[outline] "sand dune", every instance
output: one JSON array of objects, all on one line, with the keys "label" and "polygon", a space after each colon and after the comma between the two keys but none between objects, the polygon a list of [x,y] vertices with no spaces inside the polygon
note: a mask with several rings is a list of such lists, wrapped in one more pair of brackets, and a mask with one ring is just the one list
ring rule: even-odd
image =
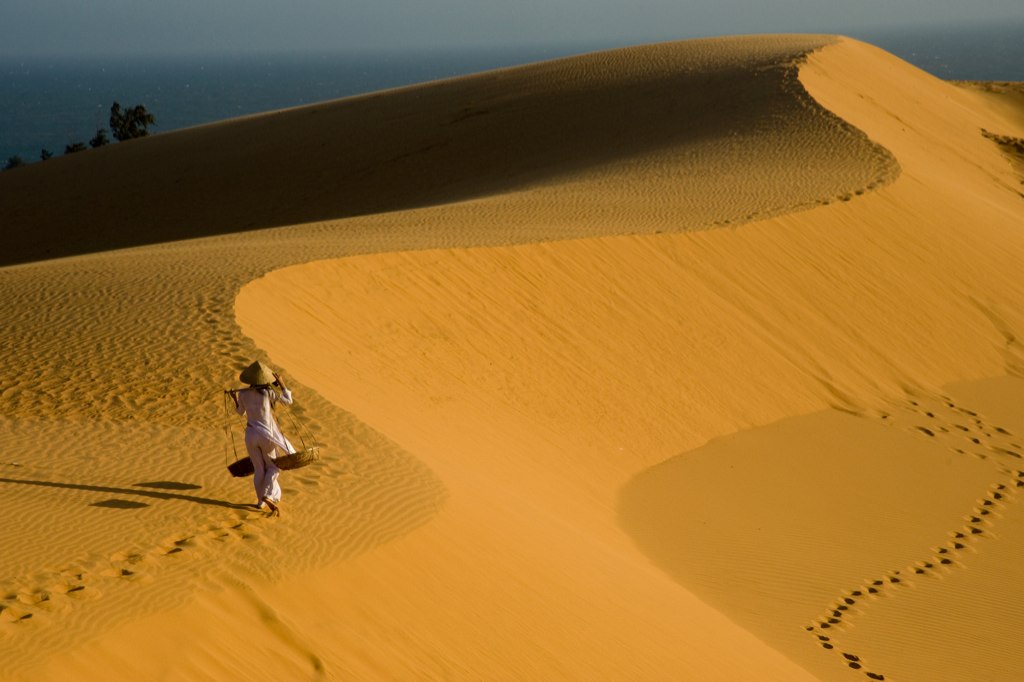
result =
[{"label": "sand dune", "polygon": [[[556,184],[558,201],[564,211],[579,212],[581,203],[596,215],[622,220],[624,200],[641,212],[675,224],[683,207],[690,226],[741,220],[830,197],[835,186],[862,187],[883,181],[892,174],[891,159],[829,113],[811,105],[795,77],[795,60],[825,39],[780,38],[717,40],[642,47],[548,62],[347,99],[181,131],[29,166],[4,178],[0,212],[13,225],[33,226],[17,235],[0,256],[1,265],[173,240],[442,204]],[[428,245],[473,242],[501,226],[477,227],[466,237],[435,225],[415,238]],[[799,186],[778,193],[775,173],[799,165],[806,174]],[[578,221],[556,233],[536,232],[531,239],[608,232]],[[829,155],[840,145],[851,163],[835,165]],[[794,147],[793,129],[817,132],[802,138],[809,147]],[[592,181],[610,176],[617,178],[595,195]],[[537,198],[530,191],[521,210],[532,215]],[[507,243],[520,237],[507,231],[498,238]]]},{"label": "sand dune", "polygon": [[[1014,407],[1024,395],[1021,177],[1012,166],[1013,140],[1024,136],[1016,90],[945,84],[875,48],[847,39],[793,35],[651,45],[489,73],[163,135],[0,175],[0,211],[16,226],[0,277],[5,334],[1,488],[17,520],[3,529],[0,651],[11,679],[70,679],[101,668],[116,678],[238,679],[258,669],[280,679],[1014,679],[1024,610],[1016,595],[1023,421]],[[220,392],[257,355],[284,369],[300,401],[285,429],[305,426],[327,445],[325,462],[286,476],[286,518],[273,521],[243,507],[251,492],[222,468],[233,453]]]}]

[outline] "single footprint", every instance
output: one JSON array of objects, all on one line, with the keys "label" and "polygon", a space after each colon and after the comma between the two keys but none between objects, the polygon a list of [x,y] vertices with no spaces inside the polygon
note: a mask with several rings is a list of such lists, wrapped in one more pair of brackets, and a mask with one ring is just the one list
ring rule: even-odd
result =
[{"label": "single footprint", "polygon": [[35,591],[33,592],[22,592],[17,595],[17,600],[24,604],[32,606],[50,600],[50,594],[44,591]]}]

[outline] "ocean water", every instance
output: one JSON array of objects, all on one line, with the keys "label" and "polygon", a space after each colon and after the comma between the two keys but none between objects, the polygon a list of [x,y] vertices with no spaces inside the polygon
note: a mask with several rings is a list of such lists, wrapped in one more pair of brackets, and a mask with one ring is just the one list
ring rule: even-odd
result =
[{"label": "ocean water", "polygon": [[[37,161],[43,148],[59,156],[70,142],[87,142],[99,128],[108,128],[109,108],[115,100],[126,106],[142,104],[155,116],[154,134],[229,118],[492,69],[618,46],[602,44],[408,53],[349,54],[343,53],[252,56],[214,56],[118,58],[52,58],[0,59],[0,165],[15,154],[30,162]],[[919,31],[880,31],[852,35],[871,42],[944,79],[1024,81],[1024,24],[984,28]]]},{"label": "ocean water", "polygon": [[1012,22],[994,26],[952,27],[915,30],[878,30],[852,34],[852,37],[874,44],[945,80],[1024,81],[1024,22]]},{"label": "ocean water", "polygon": [[314,103],[348,96],[584,52],[588,48],[534,48],[417,53],[349,54],[343,53],[216,56],[71,59],[37,57],[21,60],[0,61],[0,165],[15,154],[30,162],[37,161],[43,148],[59,156],[70,142],[88,142],[99,128],[108,128],[110,106],[115,100],[123,106],[143,104],[156,120],[153,134],[245,115]]}]

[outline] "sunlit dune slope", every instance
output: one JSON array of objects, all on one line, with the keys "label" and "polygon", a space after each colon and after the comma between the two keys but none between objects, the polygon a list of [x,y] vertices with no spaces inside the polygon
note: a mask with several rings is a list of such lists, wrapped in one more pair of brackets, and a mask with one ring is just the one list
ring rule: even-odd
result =
[{"label": "sunlit dune slope", "polygon": [[[890,152],[903,172],[895,183],[841,202],[725,230],[582,240],[528,246],[383,254],[310,264],[275,272],[243,289],[236,308],[244,331],[310,385],[428,462],[450,489],[449,512],[377,558],[373,569],[419,583],[416,601],[402,604],[423,628],[432,621],[432,605],[458,593],[448,616],[485,627],[494,608],[506,615],[503,649],[523,650],[522,637],[548,623],[548,646],[577,641],[560,626],[569,608],[589,623],[608,586],[593,574],[614,573],[622,590],[650,584],[649,561],[800,667],[823,679],[969,679],[983,669],[988,679],[1003,679],[1022,663],[1011,642],[1024,631],[1019,603],[1009,604],[980,644],[954,635],[978,627],[976,610],[949,613],[943,605],[999,601],[1014,592],[1019,551],[1013,542],[985,546],[983,538],[1016,537],[1024,526],[1016,491],[1021,424],[997,421],[941,386],[1022,371],[1024,222],[1018,180],[1008,160],[983,130],[1020,137],[1020,123],[980,95],[946,84],[873,47],[845,39],[812,55],[799,74],[811,97]],[[818,127],[785,127],[789,146],[825,156],[833,166],[874,167],[841,147],[814,148]],[[673,619],[687,661],[709,613],[691,604]],[[800,193],[814,180],[781,166],[766,192]],[[535,220],[558,220],[558,182],[536,192]],[[524,579],[544,603],[576,603],[548,620],[513,586]],[[460,589],[467,574],[492,580],[486,598]],[[737,665],[737,673],[756,680],[763,650]],[[662,194],[650,200],[675,204],[679,222],[687,220],[686,199]],[[386,613],[392,607],[369,598],[357,608]],[[944,629],[914,625],[936,617],[956,626]],[[706,441],[728,436],[734,441],[696,452]],[[704,169],[678,157],[680,175]],[[973,405],[996,404],[991,386]],[[981,562],[985,552],[1004,554],[1010,561]],[[925,580],[948,581],[949,589],[926,589]],[[709,665],[718,654],[700,644]],[[453,566],[443,547],[461,556]]]},{"label": "sunlit dune slope", "polygon": [[[616,181],[597,194],[585,189],[557,198],[564,212],[586,210],[610,222],[637,211],[648,217],[659,217],[672,229],[741,221],[832,197],[835,186],[862,188],[882,181],[892,173],[891,161],[870,144],[850,145],[857,133],[808,101],[795,77],[795,63],[822,38],[780,37],[699,41],[632,48],[506,69],[163,134],[35,164],[0,176],[0,212],[9,236],[0,265],[130,246],[449,203],[605,173],[607,167],[617,167]],[[779,192],[775,178],[798,170],[805,175],[799,187]],[[545,237],[594,234],[594,227],[584,222]],[[802,141],[810,147],[793,147],[793,131],[817,129]],[[447,243],[451,232],[432,227],[434,244]],[[851,163],[833,164],[835,148]]]}]

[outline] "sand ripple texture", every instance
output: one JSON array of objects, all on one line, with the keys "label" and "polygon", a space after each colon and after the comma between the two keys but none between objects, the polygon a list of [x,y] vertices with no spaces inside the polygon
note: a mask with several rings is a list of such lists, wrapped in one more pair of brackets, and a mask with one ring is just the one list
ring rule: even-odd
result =
[{"label": "sand ripple texture", "polygon": [[427,467],[384,438],[295,381],[296,405],[281,415],[282,423],[325,444],[325,461],[285,477],[289,522],[275,524],[245,505],[254,500],[250,479],[231,479],[224,465],[245,451],[238,417],[224,412],[222,389],[236,384],[238,369],[260,355],[250,340],[241,336],[233,320],[233,293],[249,278],[275,265],[309,259],[323,250],[298,242],[290,246],[269,243],[152,249],[96,255],[12,268],[0,272],[0,307],[5,318],[0,475],[4,498],[19,511],[3,526],[0,559],[0,641],[7,673],[20,670],[44,651],[53,651],[124,618],[181,603],[181,585],[194,584],[210,571],[269,579],[340,557],[353,556],[420,525],[437,511],[447,493]]}]

